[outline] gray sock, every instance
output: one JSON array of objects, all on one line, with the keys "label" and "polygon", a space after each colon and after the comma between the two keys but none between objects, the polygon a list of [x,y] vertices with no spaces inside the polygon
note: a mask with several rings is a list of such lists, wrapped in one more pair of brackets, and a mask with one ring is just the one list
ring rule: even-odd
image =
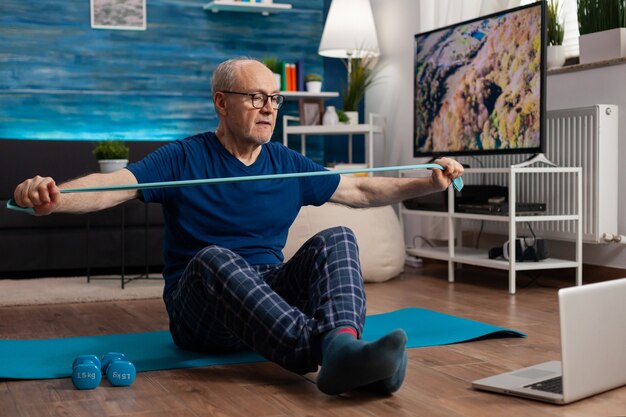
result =
[{"label": "gray sock", "polygon": [[365,390],[382,394],[391,394],[399,390],[404,380],[406,374],[407,364],[407,355],[405,350],[401,364],[397,371],[389,378],[381,380],[365,386],[362,388]]},{"label": "gray sock", "polygon": [[372,342],[366,342],[355,339],[351,334],[332,332],[325,336],[322,362],[322,366],[317,378],[318,389],[326,394],[335,395],[347,392],[376,382],[388,380],[390,384],[399,388],[404,378],[404,372],[401,368],[406,367],[406,354],[405,347],[407,339],[407,335],[402,329],[398,329]]}]

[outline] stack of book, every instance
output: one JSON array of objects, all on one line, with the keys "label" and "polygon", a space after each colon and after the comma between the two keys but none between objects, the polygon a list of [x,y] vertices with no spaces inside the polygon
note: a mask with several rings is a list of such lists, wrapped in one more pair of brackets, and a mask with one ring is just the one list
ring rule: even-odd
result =
[{"label": "stack of book", "polygon": [[304,91],[305,89],[304,77],[303,62],[301,59],[299,62],[293,63],[282,62],[281,67],[281,91]]}]

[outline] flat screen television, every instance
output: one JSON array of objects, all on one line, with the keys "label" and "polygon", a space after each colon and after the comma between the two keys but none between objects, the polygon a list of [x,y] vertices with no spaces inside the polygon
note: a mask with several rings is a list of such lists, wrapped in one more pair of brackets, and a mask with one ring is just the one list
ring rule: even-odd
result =
[{"label": "flat screen television", "polygon": [[538,2],[415,35],[414,56],[414,157],[430,156],[496,154],[501,153],[541,153],[543,149],[545,109],[545,52],[546,38],[544,2]]}]

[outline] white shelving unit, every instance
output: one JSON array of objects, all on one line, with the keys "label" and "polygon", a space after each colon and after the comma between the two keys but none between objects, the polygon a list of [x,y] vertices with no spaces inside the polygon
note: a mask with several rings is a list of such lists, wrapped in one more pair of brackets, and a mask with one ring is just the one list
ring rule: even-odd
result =
[{"label": "white shelving unit", "polygon": [[288,147],[288,135],[300,135],[301,139],[301,153],[306,156],[306,137],[310,135],[326,136],[333,135],[348,135],[349,145],[349,163],[353,162],[352,134],[364,134],[367,142],[366,159],[368,167],[373,167],[374,159],[373,155],[374,147],[374,136],[378,134],[384,138],[384,127],[380,124],[376,124],[376,121],[384,121],[384,116],[372,113],[369,116],[369,124],[364,124],[352,125],[348,124],[326,125],[294,125],[289,122],[298,122],[300,118],[292,116],[283,116],[283,144]]},{"label": "white shelving unit", "polygon": [[222,11],[239,12],[260,13],[265,16],[267,16],[271,13],[277,13],[292,9],[292,4],[277,3],[263,2],[259,3],[250,1],[248,2],[228,0],[216,0],[210,2],[203,6],[203,10],[209,10],[215,13]]},{"label": "white shelving unit", "polygon": [[[516,294],[516,272],[521,271],[566,268],[576,268],[576,285],[582,285],[582,168],[578,167],[524,167],[512,166],[508,168],[488,168],[466,169],[465,176],[474,174],[493,173],[507,173],[509,194],[508,198],[510,210],[509,216],[462,213],[455,212],[454,191],[451,186],[448,191],[448,212],[441,212],[407,209],[401,203],[400,208],[400,216],[409,215],[439,217],[446,218],[448,222],[448,245],[444,247],[426,248],[407,248],[407,253],[416,256],[448,261],[448,281],[454,283],[455,263],[465,264],[498,269],[509,271],[509,294]],[[456,237],[460,236],[461,228],[458,224],[464,219],[498,222],[507,222],[509,226],[508,241],[514,242],[517,235],[517,224],[528,222],[569,221],[576,222],[576,229],[575,252],[573,260],[550,258],[535,262],[516,262],[515,245],[509,245],[509,260],[497,259],[489,259],[488,255],[486,250],[466,247],[456,246]],[[576,209],[575,214],[563,214],[529,215],[521,216],[515,214],[516,200],[516,186],[518,174],[535,174],[537,173],[555,174],[564,173],[576,175]]]},{"label": "white shelving unit", "polygon": [[335,98],[339,96],[339,92],[319,92],[297,91],[280,91],[280,94],[284,96],[286,100],[312,99],[322,99]]}]

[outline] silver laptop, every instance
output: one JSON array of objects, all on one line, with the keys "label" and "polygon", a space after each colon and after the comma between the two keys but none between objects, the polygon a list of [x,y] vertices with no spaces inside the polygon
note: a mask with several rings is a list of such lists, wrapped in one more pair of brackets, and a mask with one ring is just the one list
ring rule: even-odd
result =
[{"label": "silver laptop", "polygon": [[559,290],[560,333],[561,341],[561,361],[553,361],[471,382],[473,388],[507,394],[564,405],[626,384],[626,278],[620,279]]}]

